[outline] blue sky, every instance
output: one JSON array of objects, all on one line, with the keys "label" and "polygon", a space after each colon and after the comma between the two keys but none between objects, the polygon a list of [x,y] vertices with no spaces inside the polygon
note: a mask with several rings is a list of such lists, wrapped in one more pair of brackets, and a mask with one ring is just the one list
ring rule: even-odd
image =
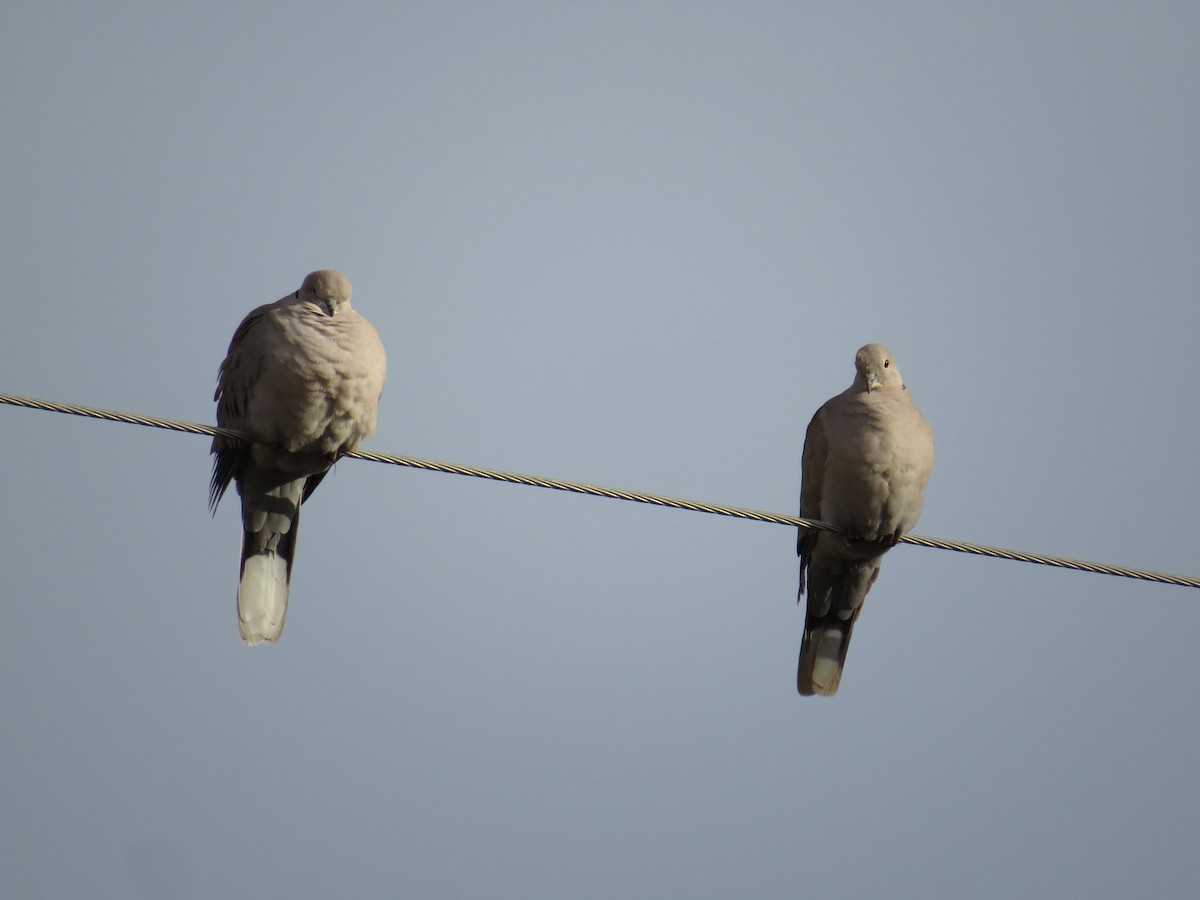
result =
[{"label": "blue sky", "polygon": [[[12,307],[0,334],[0,391],[211,423],[216,367],[244,313],[295,289],[312,268],[341,268],[388,348],[391,368],[373,449],[785,512],[797,509],[803,431],[819,404],[851,383],[854,351],[869,340],[889,344],[937,436],[939,458],[918,532],[1196,575],[1198,411],[1193,389],[1200,310],[1197,7],[1174,3],[848,4],[14,4],[0,12],[4,285]],[[903,547],[889,554],[857,629],[840,692],[832,701],[797,697],[793,680],[802,624],[792,530],[346,460],[306,505],[286,633],[276,648],[241,648],[234,613],[239,525],[233,503],[208,516],[206,440],[3,407],[0,615],[0,848],[12,897],[413,897],[1184,896],[1200,891],[1196,630],[1200,617],[1195,591]]]}]

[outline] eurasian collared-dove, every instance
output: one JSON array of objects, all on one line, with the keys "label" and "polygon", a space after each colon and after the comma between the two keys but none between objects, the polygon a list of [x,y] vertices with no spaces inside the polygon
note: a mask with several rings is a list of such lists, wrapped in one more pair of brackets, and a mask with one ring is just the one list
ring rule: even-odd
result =
[{"label": "eurasian collared-dove", "polygon": [[848,535],[805,529],[799,531],[800,595],[808,594],[806,621],[798,668],[798,689],[801,695],[833,695],[838,687],[852,631],[864,600],[879,573],[882,555],[917,523],[935,460],[933,429],[912,402],[890,350],[874,342],[856,352],[856,378],[850,388],[826,402],[817,412],[808,427],[803,452],[800,515],[842,527]]},{"label": "eurasian collared-dove", "polygon": [[216,437],[211,447],[215,457],[209,502],[213,512],[232,479],[242,500],[243,536],[238,601],[240,636],[247,645],[277,641],[284,624],[301,505],[311,494],[334,463],[375,431],[378,404],[386,376],[386,354],[375,327],[351,308],[351,283],[342,273],[328,269],[309,273],[298,291],[252,311],[237,328],[220,369],[216,394],[218,425],[247,433],[256,440],[249,444]]}]

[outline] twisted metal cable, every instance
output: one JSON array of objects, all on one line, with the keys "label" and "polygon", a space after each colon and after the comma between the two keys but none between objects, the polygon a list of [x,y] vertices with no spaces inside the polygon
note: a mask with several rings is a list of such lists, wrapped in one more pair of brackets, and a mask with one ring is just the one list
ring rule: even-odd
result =
[{"label": "twisted metal cable", "polygon": [[[738,507],[719,505],[647,493],[619,490],[592,485],[417,458],[361,451],[345,454],[350,458],[536,487],[552,489],[769,523],[841,533],[843,529],[820,521]],[[963,542],[906,534],[898,539],[903,543],[976,555],[1186,587],[1200,588],[1200,579],[1139,569],[1037,554]],[[120,412],[4,394],[0,394],[1,404],[208,436],[218,435],[239,440],[250,440],[247,436],[235,430],[182,421],[135,415]]]}]

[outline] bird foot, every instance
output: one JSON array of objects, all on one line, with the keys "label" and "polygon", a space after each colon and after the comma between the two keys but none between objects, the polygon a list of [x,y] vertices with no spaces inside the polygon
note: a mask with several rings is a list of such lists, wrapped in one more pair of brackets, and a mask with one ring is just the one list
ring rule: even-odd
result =
[{"label": "bird foot", "polygon": [[889,549],[897,545],[901,534],[898,530],[878,538],[870,539],[866,538],[858,532],[850,532],[846,534],[846,540],[849,545],[862,545],[867,544],[879,547],[884,550]]}]

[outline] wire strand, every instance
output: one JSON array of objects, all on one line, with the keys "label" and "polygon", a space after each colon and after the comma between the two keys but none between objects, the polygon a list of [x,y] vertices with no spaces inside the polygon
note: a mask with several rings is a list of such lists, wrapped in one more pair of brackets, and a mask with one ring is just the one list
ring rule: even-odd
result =
[{"label": "wire strand", "polygon": [[[355,450],[345,455],[349,458],[530,486],[571,492],[775,524],[843,533],[843,529],[820,521],[738,507],[719,505],[647,493],[614,489],[593,485],[410,457]],[[907,534],[900,537],[901,543],[995,558],[1200,589],[1200,579],[1128,567],[1096,563],[951,540]],[[219,435],[236,440],[250,441],[249,437],[238,431],[195,423],[145,416],[5,394],[0,394],[0,404],[207,436]]]}]

